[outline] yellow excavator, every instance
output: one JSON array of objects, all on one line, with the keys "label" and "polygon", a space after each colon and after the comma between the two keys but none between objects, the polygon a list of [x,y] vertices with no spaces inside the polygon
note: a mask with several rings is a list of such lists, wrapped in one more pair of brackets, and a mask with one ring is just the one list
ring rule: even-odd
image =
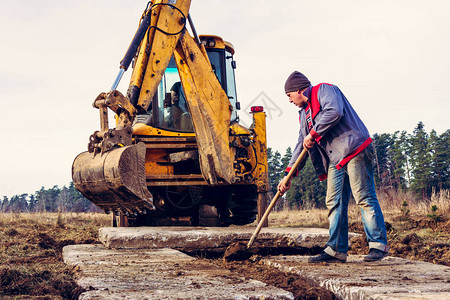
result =
[{"label": "yellow excavator", "polygon": [[[240,105],[237,100],[234,73],[235,66],[233,46],[218,36],[208,35],[197,35],[189,14],[190,0],[149,1],[142,15],[138,29],[120,65],[119,73],[110,91],[100,94],[92,105],[100,111],[100,129],[90,136],[88,151],[77,155],[72,166],[72,177],[76,188],[87,198],[106,212],[113,212],[113,226],[155,226],[176,225],[227,226],[231,224],[243,225],[254,221],[258,212],[258,207],[264,207],[268,187],[267,152],[265,114],[262,107],[252,107],[253,124],[248,128],[240,125],[237,111]],[[123,95],[117,88],[123,74],[131,64],[133,69],[127,94]],[[115,113],[115,128],[108,128],[108,108]],[[188,23],[192,35],[187,30]]]}]

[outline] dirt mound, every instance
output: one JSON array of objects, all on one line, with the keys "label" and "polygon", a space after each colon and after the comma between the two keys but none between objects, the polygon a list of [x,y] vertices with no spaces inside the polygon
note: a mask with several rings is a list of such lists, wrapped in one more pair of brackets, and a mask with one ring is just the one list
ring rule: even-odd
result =
[{"label": "dirt mound", "polygon": [[338,299],[336,295],[312,281],[295,274],[287,273],[276,269],[270,268],[258,262],[260,257],[255,255],[249,261],[229,262],[218,260],[215,262],[231,271],[241,274],[246,277],[258,280],[263,282],[291,292],[294,295],[295,299],[320,299],[324,300],[333,299]]},{"label": "dirt mound", "polygon": [[391,251],[392,255],[396,256],[403,257],[410,259],[418,259],[426,261],[445,265],[450,266],[450,245],[443,243],[431,243],[427,237],[419,237],[416,233],[412,233],[405,236],[398,240],[393,241],[391,245]]},{"label": "dirt mound", "polygon": [[[410,216],[407,220],[403,220],[395,223],[395,226],[386,222],[389,250],[390,255],[415,260],[420,260],[428,262],[450,266],[450,245],[448,242],[450,239],[450,221],[443,218],[438,218],[422,217],[415,219]],[[349,224],[349,230],[363,235],[360,237],[356,237],[351,240],[351,248],[348,254],[357,254],[361,255],[369,253],[368,245],[361,221]]]},{"label": "dirt mound", "polygon": [[233,261],[241,261],[246,260],[252,256],[253,254],[257,253],[259,249],[256,247],[252,247],[249,249],[247,249],[247,244],[240,242],[236,243],[234,243],[229,246],[226,250],[223,256],[223,259],[228,262]]}]

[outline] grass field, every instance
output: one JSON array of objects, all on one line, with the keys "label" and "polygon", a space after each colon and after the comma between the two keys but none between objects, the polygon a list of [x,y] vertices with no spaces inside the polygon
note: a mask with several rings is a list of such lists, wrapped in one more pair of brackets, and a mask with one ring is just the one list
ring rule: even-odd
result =
[{"label": "grass field", "polygon": [[[73,244],[98,243],[98,229],[103,226],[110,226],[110,215],[100,214],[77,214],[73,213],[59,214],[55,213],[27,214],[0,214],[0,299],[76,299],[80,291],[74,280],[74,272],[62,262],[62,248],[66,245]],[[450,265],[450,219],[450,198],[448,192],[437,194],[428,203],[414,202],[409,194],[394,194],[379,192],[379,198],[386,220],[391,255],[441,264]],[[269,226],[314,227],[328,227],[327,210],[303,210],[271,212]],[[360,218],[359,209],[353,203],[349,209],[350,230],[364,234]],[[350,254],[362,254],[368,251],[365,237],[353,239]]]},{"label": "grass field", "polygon": [[36,214],[0,214],[0,299],[75,299],[80,291],[74,280],[72,270],[62,262],[62,247],[71,244],[97,243],[98,238],[98,227],[109,225],[109,217],[103,214],[75,214],[71,213],[65,214],[48,213]]}]

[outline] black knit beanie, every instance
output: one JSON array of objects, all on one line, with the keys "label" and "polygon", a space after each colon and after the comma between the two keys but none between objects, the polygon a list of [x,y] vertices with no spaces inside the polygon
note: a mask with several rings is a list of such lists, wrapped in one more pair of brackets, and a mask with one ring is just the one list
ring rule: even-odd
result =
[{"label": "black knit beanie", "polygon": [[286,81],[285,86],[285,93],[301,90],[310,86],[312,84],[311,83],[306,76],[301,73],[297,71],[294,71],[288,78]]}]

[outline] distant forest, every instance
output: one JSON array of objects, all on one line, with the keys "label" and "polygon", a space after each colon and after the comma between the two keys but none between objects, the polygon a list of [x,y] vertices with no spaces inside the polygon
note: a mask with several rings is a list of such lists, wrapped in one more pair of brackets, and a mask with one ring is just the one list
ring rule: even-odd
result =
[{"label": "distant forest", "polygon": [[4,196],[0,204],[0,212],[101,212],[102,210],[98,208],[81,194],[75,187],[73,183],[71,182],[68,187],[65,186],[61,188],[55,185],[55,186],[49,189],[42,188],[31,195],[26,193],[13,196],[10,198]]},{"label": "distant forest", "polygon": [[[373,162],[375,181],[377,189],[411,191],[419,199],[427,200],[432,193],[450,189],[450,129],[439,136],[434,129],[428,134],[423,123],[419,122],[411,135],[405,131],[398,131],[392,134],[373,134],[374,155]],[[49,189],[42,188],[31,195],[27,194],[16,195],[9,198],[5,196],[0,201],[0,212],[86,212],[101,211],[74,188],[74,184],[70,182],[69,187],[61,187],[55,186]],[[291,188],[280,203],[283,207],[296,208],[325,208],[326,181],[319,182],[309,159],[304,168],[292,182]],[[292,155],[292,150],[289,146],[283,155],[268,147],[269,182],[271,194],[275,194],[278,183],[284,176],[284,172]]]},{"label": "distant forest", "polygon": [[[450,189],[450,129],[439,136],[434,129],[428,134],[423,123],[419,122],[411,135],[405,131],[398,131],[392,134],[376,134],[372,135],[374,151],[373,163],[375,182],[377,190],[411,191],[418,200],[428,200],[433,192]],[[291,208],[325,208],[326,181],[320,182],[309,159],[304,168],[291,183],[291,189],[287,192],[283,203],[278,204]],[[284,172],[292,155],[292,150],[289,146],[283,156],[278,152],[268,148],[269,172],[269,182],[273,195],[277,190],[277,184],[284,176]]]}]

